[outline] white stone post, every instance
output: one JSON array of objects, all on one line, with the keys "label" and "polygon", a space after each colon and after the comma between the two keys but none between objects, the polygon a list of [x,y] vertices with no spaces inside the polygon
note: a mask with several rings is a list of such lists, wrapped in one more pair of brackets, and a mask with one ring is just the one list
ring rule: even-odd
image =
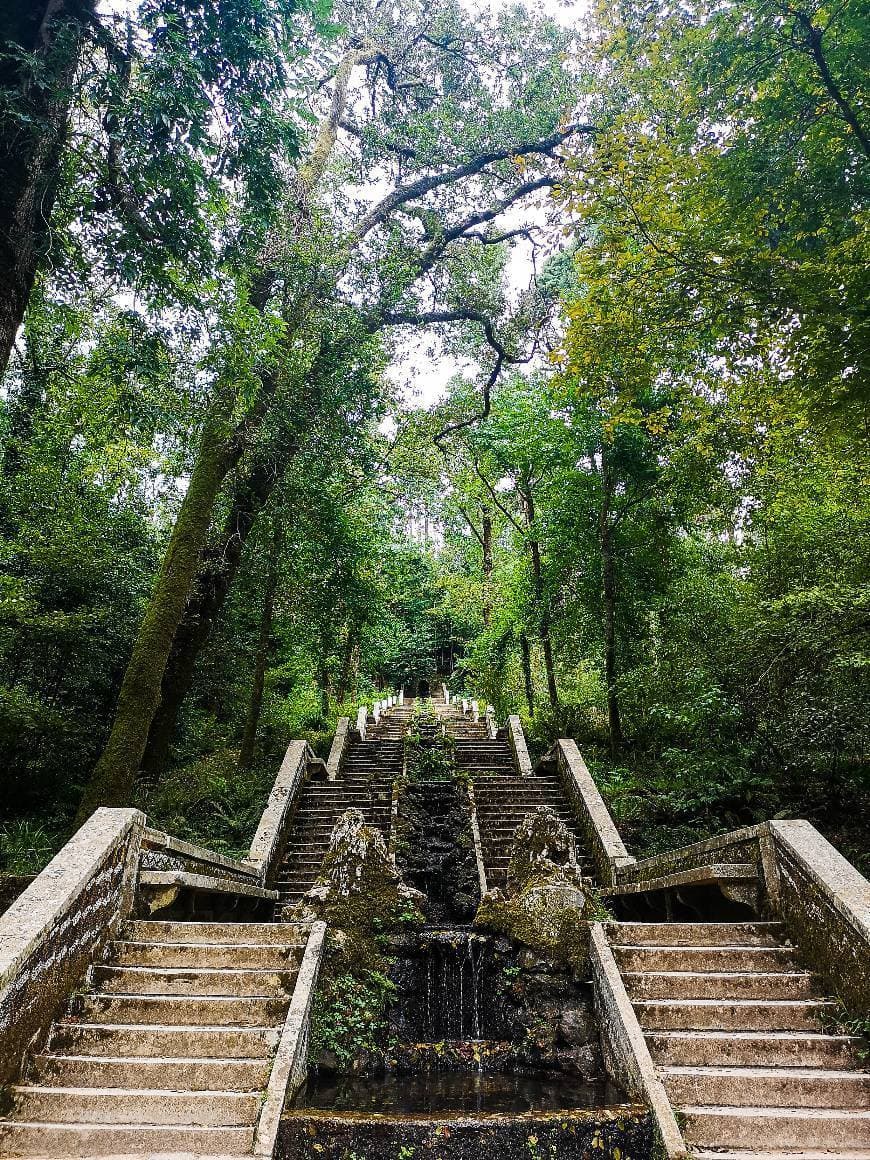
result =
[{"label": "white stone post", "polygon": [[398,704],[403,707],[404,703],[404,687],[402,687],[399,692],[398,699]]},{"label": "white stone post", "polygon": [[359,707],[357,715],[356,726],[362,740],[366,740],[366,730],[368,715],[368,711],[367,706],[364,705]]},{"label": "white stone post", "polygon": [[479,723],[480,717],[479,703],[476,698],[472,703],[473,720],[475,723]]},{"label": "white stone post", "polygon": [[462,703],[462,711],[464,715],[467,715],[469,711],[469,701],[467,698],[463,698]]},{"label": "white stone post", "polygon": [[494,708],[491,704],[487,704],[485,714],[488,734],[491,739],[496,739],[498,728]]},{"label": "white stone post", "polygon": [[381,712],[381,704],[380,699],[374,703],[373,710],[373,714],[374,720],[376,725],[379,724]]}]

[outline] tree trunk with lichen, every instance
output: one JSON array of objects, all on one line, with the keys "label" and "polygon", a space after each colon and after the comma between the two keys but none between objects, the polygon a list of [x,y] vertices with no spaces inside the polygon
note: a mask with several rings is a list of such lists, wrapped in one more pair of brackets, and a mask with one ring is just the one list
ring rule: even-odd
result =
[{"label": "tree trunk with lichen", "polygon": [[81,825],[98,806],[128,806],[147,740],[149,730],[160,700],[161,685],[172,646],[200,560],[218,492],[242,449],[226,414],[216,407],[206,423],[197,459],[176,522],[123,679],[110,735],[81,801],[76,821]]},{"label": "tree trunk with lichen", "polygon": [[614,480],[608,452],[604,447],[601,459],[602,498],[599,515],[599,534],[601,557],[604,640],[605,648],[605,676],[611,755],[614,759],[619,755],[623,742],[621,716],[618,693],[618,671],[616,629],[616,585],[613,534],[612,505],[614,490]]},{"label": "tree trunk with lichen", "polygon": [[526,632],[521,632],[520,637],[521,656],[526,699],[530,715],[534,715],[535,705],[531,663],[531,653],[529,640]]},{"label": "tree trunk with lichen", "polygon": [[266,670],[269,654],[274,608],[278,579],[278,564],[281,546],[281,521],[276,517],[274,527],[267,574],[251,692],[237,767],[241,771],[249,770],[253,762],[257,732],[262,706]]}]

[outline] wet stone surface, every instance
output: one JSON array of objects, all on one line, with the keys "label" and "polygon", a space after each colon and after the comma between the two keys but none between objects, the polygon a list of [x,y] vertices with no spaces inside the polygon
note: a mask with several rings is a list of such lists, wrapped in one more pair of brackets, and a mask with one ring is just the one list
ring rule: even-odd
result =
[{"label": "wet stone surface", "polygon": [[282,1120],[276,1152],[277,1160],[375,1160],[653,1160],[652,1121],[643,1109],[626,1107],[600,1110],[572,1110],[555,1112],[478,1116],[456,1115],[437,1118],[412,1114],[387,1116],[370,1113],[321,1112],[315,1109],[291,1112]]},{"label": "wet stone surface", "polygon": [[391,1114],[423,1113],[434,1118],[449,1118],[458,1114],[525,1113],[601,1107],[620,1104],[623,1098],[620,1090],[605,1081],[587,1081],[559,1074],[432,1070],[410,1075],[311,1077],[294,1101],[295,1107]]}]

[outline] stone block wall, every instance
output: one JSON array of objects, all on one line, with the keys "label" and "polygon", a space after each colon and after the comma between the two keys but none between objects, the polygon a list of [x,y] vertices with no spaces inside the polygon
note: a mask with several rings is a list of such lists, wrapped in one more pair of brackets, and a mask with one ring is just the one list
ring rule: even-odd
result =
[{"label": "stone block wall", "polygon": [[46,1029],[73,990],[80,984],[96,950],[111,936],[131,909],[144,815],[135,810],[102,808],[96,811],[0,919],[0,1085],[15,1078],[30,1041]]}]

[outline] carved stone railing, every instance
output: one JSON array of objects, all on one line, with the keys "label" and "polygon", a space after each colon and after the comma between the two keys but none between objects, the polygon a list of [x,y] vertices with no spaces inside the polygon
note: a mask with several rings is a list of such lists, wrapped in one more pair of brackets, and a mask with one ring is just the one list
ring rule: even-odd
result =
[{"label": "carved stone railing", "polygon": [[142,834],[141,845],[140,870],[158,871],[171,870],[180,870],[226,880],[247,883],[260,881],[258,871],[250,865],[167,834],[147,826]]},{"label": "carved stone railing", "polygon": [[825,979],[848,1009],[857,1014],[870,1012],[870,882],[829,843],[807,820],[770,821],[759,828],[762,851],[768,841],[774,867],[769,871],[768,890],[773,910],[779,914],[809,964]]},{"label": "carved stone railing", "polygon": [[315,760],[315,755],[306,741],[296,740],[290,743],[272,789],[245,862],[255,869],[262,884],[269,883],[273,878],[282,855],[287,821],[309,772],[310,763]]},{"label": "carved stone railing", "polygon": [[615,824],[573,739],[560,739],[544,760],[550,761],[555,758],[557,771],[563,787],[574,808],[575,815],[582,831],[601,883],[605,885],[615,885],[620,870],[636,862],[625,847]]},{"label": "carved stone railing", "polygon": [[514,714],[508,717],[507,724],[508,739],[512,750],[518,775],[522,777],[532,776],[533,769],[519,715]]},{"label": "carved stone railing", "polygon": [[327,777],[328,781],[334,781],[340,776],[349,740],[350,726],[350,719],[346,717],[340,717],[337,722],[335,734],[327,761]]},{"label": "carved stone railing", "polygon": [[15,1078],[30,1041],[46,1030],[72,990],[80,983],[92,959],[106,941],[111,939],[132,908],[144,815],[135,809],[99,809],[94,813],[0,919],[0,1086]]},{"label": "carved stone railing", "polygon": [[288,1011],[272,1066],[254,1139],[253,1155],[260,1160],[270,1160],[274,1156],[280,1120],[287,1098],[302,1085],[306,1074],[311,1014],[317,982],[325,947],[326,923],[318,921],[312,924]]},{"label": "carved stone railing", "polygon": [[595,1007],[607,1073],[632,1097],[641,1101],[650,1108],[657,1138],[656,1156],[664,1160],[688,1160],[688,1152],[667,1093],[657,1072],[602,924],[594,923],[591,928],[590,953]]},{"label": "carved stone railing", "polygon": [[710,866],[724,863],[733,864],[753,864],[757,866],[760,878],[764,877],[759,835],[761,827],[755,825],[694,843],[621,866],[617,869],[615,885],[621,886],[637,883],[650,882],[703,866]]}]

